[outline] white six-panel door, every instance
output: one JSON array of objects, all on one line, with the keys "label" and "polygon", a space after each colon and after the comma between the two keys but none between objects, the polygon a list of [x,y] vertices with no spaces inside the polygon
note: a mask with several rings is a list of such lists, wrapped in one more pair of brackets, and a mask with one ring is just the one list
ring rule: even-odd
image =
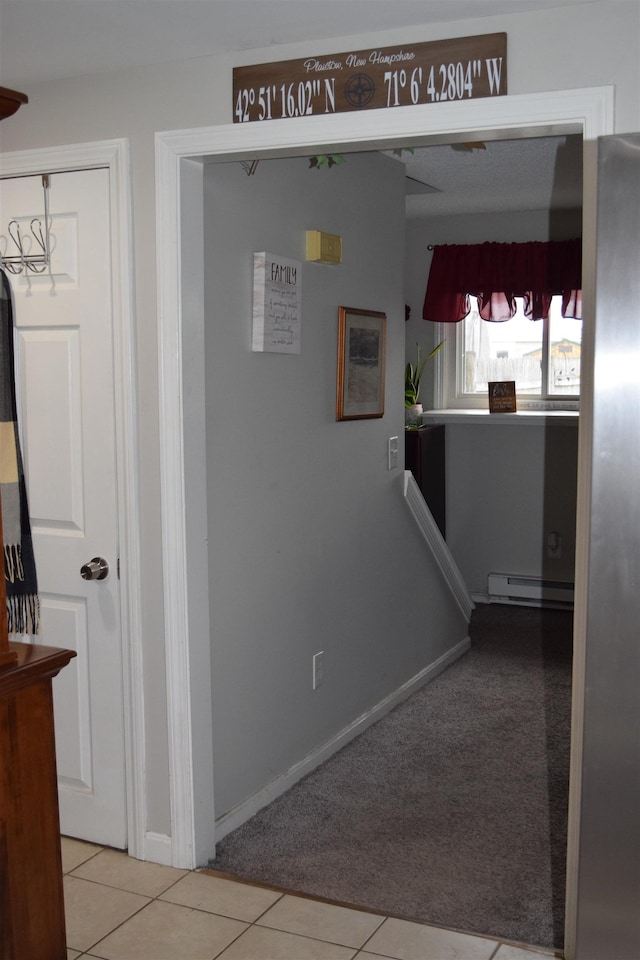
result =
[{"label": "white six-panel door", "polygon": [[[123,694],[119,610],[116,459],[114,404],[109,204],[109,177],[107,169],[52,174],[49,193],[53,254],[51,274],[11,276],[14,294],[19,417],[41,603],[41,635],[36,642],[75,650],[77,655],[54,682],[54,697],[61,826],[63,834],[117,847],[126,847],[126,801],[123,726]],[[34,176],[0,181],[0,205],[2,228],[13,218],[28,235],[31,220],[43,214],[42,177]],[[109,574],[105,580],[86,581],[79,572],[84,564],[99,556],[109,563]]]}]

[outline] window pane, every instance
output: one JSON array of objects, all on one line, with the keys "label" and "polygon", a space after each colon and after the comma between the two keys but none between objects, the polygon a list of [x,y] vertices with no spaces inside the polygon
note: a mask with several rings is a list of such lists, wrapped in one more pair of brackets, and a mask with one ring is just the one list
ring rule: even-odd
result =
[{"label": "window pane", "polygon": [[[460,373],[461,394],[486,396],[488,381],[515,380],[517,395],[537,397],[543,396],[543,368],[545,325],[543,320],[531,321],[522,314],[522,299],[517,299],[517,311],[512,319],[501,323],[485,321],[479,317],[476,297],[470,297],[471,312],[464,322],[464,350],[460,359],[461,364]],[[582,320],[566,319],[561,316],[562,298],[556,295],[552,300],[548,325],[549,347],[548,393],[549,397],[578,397],[580,392],[580,368]]]},{"label": "window pane", "polygon": [[528,320],[522,312],[522,301],[518,300],[518,310],[512,319],[501,323],[484,321],[479,317],[476,297],[469,297],[472,308],[469,315],[464,321],[465,347],[463,361],[462,391],[468,394],[486,394],[489,381],[516,380],[516,392],[521,395],[526,394],[540,395],[542,386],[542,366],[543,322]]},{"label": "window pane", "polygon": [[549,394],[554,395],[578,395],[580,391],[580,364],[581,354],[582,320],[561,317],[561,297],[554,297],[552,303],[550,314],[550,361]]}]

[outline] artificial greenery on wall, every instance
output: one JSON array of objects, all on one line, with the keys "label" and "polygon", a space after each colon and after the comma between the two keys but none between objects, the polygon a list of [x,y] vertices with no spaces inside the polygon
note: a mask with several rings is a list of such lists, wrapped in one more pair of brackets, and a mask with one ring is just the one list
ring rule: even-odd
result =
[{"label": "artificial greenery on wall", "polygon": [[317,155],[309,158],[309,164],[310,168],[320,169],[321,167],[326,166],[329,168],[346,162],[344,157],[341,155]]}]

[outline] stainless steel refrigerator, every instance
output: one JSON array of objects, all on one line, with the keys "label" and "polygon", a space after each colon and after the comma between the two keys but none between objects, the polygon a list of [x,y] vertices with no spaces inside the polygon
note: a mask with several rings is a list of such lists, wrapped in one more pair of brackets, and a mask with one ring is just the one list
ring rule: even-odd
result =
[{"label": "stainless steel refrigerator", "polygon": [[580,463],[582,508],[589,519],[584,525],[583,561],[576,577],[576,654],[573,690],[585,690],[583,703],[574,695],[574,719],[571,799],[573,831],[570,835],[567,899],[568,910],[567,955],[575,960],[633,960],[640,957],[640,134],[607,136],[598,141],[598,192],[595,243],[595,316],[585,318],[585,348],[592,358],[589,380],[583,395]]}]

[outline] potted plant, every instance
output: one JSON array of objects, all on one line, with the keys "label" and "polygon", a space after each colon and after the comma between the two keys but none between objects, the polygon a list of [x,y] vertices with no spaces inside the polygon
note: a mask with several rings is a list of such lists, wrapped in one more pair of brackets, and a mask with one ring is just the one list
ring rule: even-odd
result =
[{"label": "potted plant", "polygon": [[418,429],[423,408],[419,401],[422,377],[427,363],[440,349],[444,343],[444,339],[425,357],[421,358],[421,349],[420,344],[416,342],[416,360],[415,365],[408,361],[405,370],[405,425],[407,429]]}]

